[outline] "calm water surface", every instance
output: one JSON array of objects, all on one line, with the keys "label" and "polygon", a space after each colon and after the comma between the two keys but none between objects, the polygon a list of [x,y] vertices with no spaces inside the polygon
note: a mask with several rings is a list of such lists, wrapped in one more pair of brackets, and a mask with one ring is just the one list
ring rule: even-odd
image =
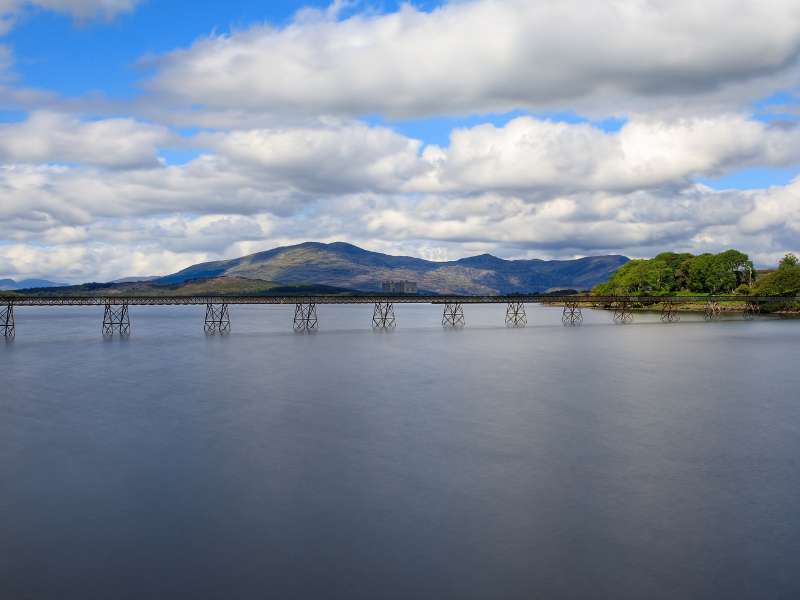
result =
[{"label": "calm water surface", "polygon": [[563,329],[558,308],[528,307],[530,326],[522,331],[503,328],[504,306],[466,306],[467,330],[442,331],[437,307],[399,305],[397,331],[386,335],[368,330],[372,306],[321,306],[321,333],[301,337],[290,332],[293,307],[232,307],[233,335],[207,339],[202,332],[203,307],[132,308],[133,336],[127,341],[101,339],[102,308],[18,308],[17,341],[0,344],[0,599],[297,598],[510,598],[800,598],[800,364],[800,321],[766,320],[662,325],[656,317],[638,315],[635,325],[613,326],[607,313],[587,313],[583,328]]}]

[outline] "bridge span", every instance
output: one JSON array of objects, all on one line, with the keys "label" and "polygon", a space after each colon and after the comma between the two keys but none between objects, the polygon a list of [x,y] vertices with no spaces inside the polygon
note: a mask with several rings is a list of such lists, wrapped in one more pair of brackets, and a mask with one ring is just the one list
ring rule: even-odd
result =
[{"label": "bridge span", "polygon": [[525,304],[536,303],[562,306],[562,323],[566,326],[577,326],[583,322],[582,308],[608,308],[615,323],[631,323],[635,310],[659,306],[662,322],[673,323],[681,320],[676,306],[683,304],[703,304],[705,319],[711,321],[720,319],[724,304],[734,305],[747,320],[760,313],[762,304],[800,302],[800,297],[744,296],[685,296],[675,295],[653,296],[612,296],[531,294],[511,295],[398,295],[374,294],[344,295],[248,295],[138,296],[106,295],[81,296],[8,294],[0,296],[0,330],[6,339],[14,338],[16,331],[14,307],[75,306],[104,306],[102,330],[104,336],[130,335],[130,306],[163,306],[196,305],[206,307],[204,329],[207,334],[227,334],[231,331],[230,305],[295,305],[293,328],[298,333],[315,332],[319,326],[317,304],[373,304],[372,327],[377,330],[390,330],[396,327],[394,304],[430,304],[443,306],[442,325],[447,328],[460,328],[466,325],[464,306],[474,304],[507,304],[505,322],[508,327],[525,327],[527,323]]}]

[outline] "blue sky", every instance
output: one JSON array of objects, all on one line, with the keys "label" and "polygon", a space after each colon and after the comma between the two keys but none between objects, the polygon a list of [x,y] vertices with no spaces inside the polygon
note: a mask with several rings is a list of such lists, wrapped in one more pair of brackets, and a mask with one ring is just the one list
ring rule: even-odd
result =
[{"label": "blue sky", "polygon": [[[302,9],[313,7],[323,10],[330,5],[327,1],[303,2],[284,1],[260,2],[237,0],[223,3],[209,2],[193,3],[189,8],[185,0],[150,0],[140,5],[134,12],[118,16],[112,20],[77,22],[73,17],[33,8],[7,38],[19,57],[15,69],[21,83],[31,87],[57,91],[65,96],[82,96],[98,92],[116,99],[133,98],[141,93],[141,83],[148,73],[147,58],[191,45],[198,37],[216,32],[221,33],[245,29],[256,23],[266,23],[278,27],[285,25]],[[488,122],[501,127],[517,116],[533,114],[540,118],[571,123],[590,122],[588,118],[574,112],[513,110],[502,114],[490,113],[417,119],[386,118],[380,115],[362,115],[363,121],[390,127],[404,134],[432,144],[447,145],[451,130],[458,127],[468,127]],[[390,13],[397,10],[401,2],[369,2],[366,11]],[[179,163],[196,156],[198,152],[169,150],[161,155]],[[596,120],[596,125],[607,131],[617,130],[625,119],[610,117]],[[6,111],[2,119],[19,121],[25,118],[24,111]],[[440,2],[414,2],[419,10],[429,11],[439,6]],[[340,12],[339,18],[344,19],[356,12],[354,7]]]},{"label": "blue sky", "polygon": [[191,3],[178,0],[62,0],[53,11],[49,0],[10,0],[0,7],[0,188],[6,191],[0,206],[0,276],[59,275],[74,280],[167,272],[200,260],[222,258],[309,239],[350,241],[373,249],[436,258],[454,258],[486,251],[507,257],[570,257],[609,252],[645,257],[667,248],[698,252],[740,247],[764,265],[800,247],[800,207],[795,180],[800,169],[800,139],[797,135],[800,16],[793,1],[777,0],[768,7],[746,0],[735,15],[716,2],[699,11],[689,0],[678,0],[655,14],[643,1],[530,3],[523,0],[397,3],[388,1]]},{"label": "blue sky", "polygon": [[[33,8],[6,38],[20,57],[15,68],[26,85],[57,90],[67,95],[77,95],[98,91],[117,97],[129,96],[138,93],[137,83],[143,78],[142,57],[158,54],[189,45],[200,36],[246,28],[256,23],[268,23],[275,26],[285,25],[300,10],[311,7],[325,10],[330,2],[320,0],[299,2],[286,0],[271,0],[267,2],[236,0],[221,2],[188,2],[184,0],[146,0],[135,11],[117,16],[112,20],[76,22],[71,16]],[[389,12],[398,9],[399,2],[382,1],[369,3],[371,10]],[[430,10],[440,3],[421,1],[414,4],[421,9]],[[340,15],[343,19],[354,11],[345,9]]]}]

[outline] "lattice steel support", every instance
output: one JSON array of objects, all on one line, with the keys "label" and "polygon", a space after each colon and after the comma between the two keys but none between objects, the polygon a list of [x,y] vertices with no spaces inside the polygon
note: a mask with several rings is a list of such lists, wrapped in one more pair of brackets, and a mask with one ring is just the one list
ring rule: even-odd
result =
[{"label": "lattice steel support", "polygon": [[680,316],[673,302],[666,301],[662,305],[661,315],[660,317],[662,322],[667,323],[680,322]]},{"label": "lattice steel support", "polygon": [[633,315],[630,302],[626,301],[620,301],[613,304],[613,319],[615,323],[622,324],[627,324],[633,321]]},{"label": "lattice steel support", "polygon": [[581,325],[583,321],[582,310],[577,302],[565,301],[562,313],[562,324],[565,326],[577,326]]},{"label": "lattice steel support", "polygon": [[0,329],[3,333],[4,339],[13,339],[15,336],[15,329],[14,306],[12,303],[8,303],[5,307],[0,307]]},{"label": "lattice steel support", "polygon": [[293,323],[294,331],[298,333],[309,333],[318,330],[318,320],[316,307],[316,303],[297,303]]},{"label": "lattice steel support", "polygon": [[389,302],[375,302],[372,323],[372,328],[376,330],[390,330],[396,328],[396,321],[394,311],[393,304]]},{"label": "lattice steel support", "polygon": [[755,316],[761,312],[760,305],[758,302],[746,302],[745,307],[743,314],[745,320],[752,320]]},{"label": "lattice steel support", "polygon": [[103,335],[107,337],[112,337],[116,331],[121,336],[126,336],[130,335],[130,324],[128,304],[124,302],[122,305],[116,306],[107,303],[105,306],[103,324]]},{"label": "lattice steel support", "polygon": [[711,300],[709,300],[706,305],[704,312],[704,317],[706,321],[715,321],[720,319],[721,315],[721,306],[719,302]]},{"label": "lattice steel support", "polygon": [[505,323],[507,327],[520,328],[526,327],[527,323],[527,319],[525,306],[523,302],[509,302],[506,309]]},{"label": "lattice steel support", "polygon": [[461,303],[446,303],[443,311],[442,324],[444,328],[463,328],[465,325],[465,320],[463,306]]},{"label": "lattice steel support", "polygon": [[204,330],[207,335],[214,335],[218,333],[222,335],[230,333],[231,327],[228,305],[224,303],[217,305],[208,302],[207,306],[204,326]]}]

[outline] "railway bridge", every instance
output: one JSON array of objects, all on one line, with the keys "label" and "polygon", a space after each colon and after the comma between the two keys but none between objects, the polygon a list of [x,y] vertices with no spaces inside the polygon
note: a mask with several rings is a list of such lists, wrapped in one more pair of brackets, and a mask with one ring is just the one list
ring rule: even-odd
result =
[{"label": "railway bridge", "polygon": [[800,297],[718,296],[612,296],[536,294],[483,296],[362,294],[358,295],[324,295],[302,296],[293,295],[231,296],[80,296],[10,295],[0,296],[0,331],[6,339],[14,338],[16,332],[15,307],[80,306],[103,306],[102,332],[104,336],[129,335],[131,331],[130,307],[194,305],[205,307],[204,331],[208,334],[228,334],[231,330],[230,306],[239,305],[294,305],[293,329],[299,333],[311,333],[319,328],[317,305],[334,304],[373,304],[372,327],[377,330],[390,330],[396,327],[395,304],[431,304],[442,306],[442,327],[459,328],[466,326],[465,306],[476,304],[506,304],[505,324],[516,329],[527,325],[525,305],[535,303],[562,306],[561,321],[566,326],[578,326],[583,322],[583,308],[603,308],[609,310],[614,322],[624,324],[632,322],[636,310],[659,308],[663,323],[673,323],[681,320],[677,305],[702,303],[706,320],[719,320],[725,304],[740,311],[745,319],[753,318],[765,303],[800,302]]}]

